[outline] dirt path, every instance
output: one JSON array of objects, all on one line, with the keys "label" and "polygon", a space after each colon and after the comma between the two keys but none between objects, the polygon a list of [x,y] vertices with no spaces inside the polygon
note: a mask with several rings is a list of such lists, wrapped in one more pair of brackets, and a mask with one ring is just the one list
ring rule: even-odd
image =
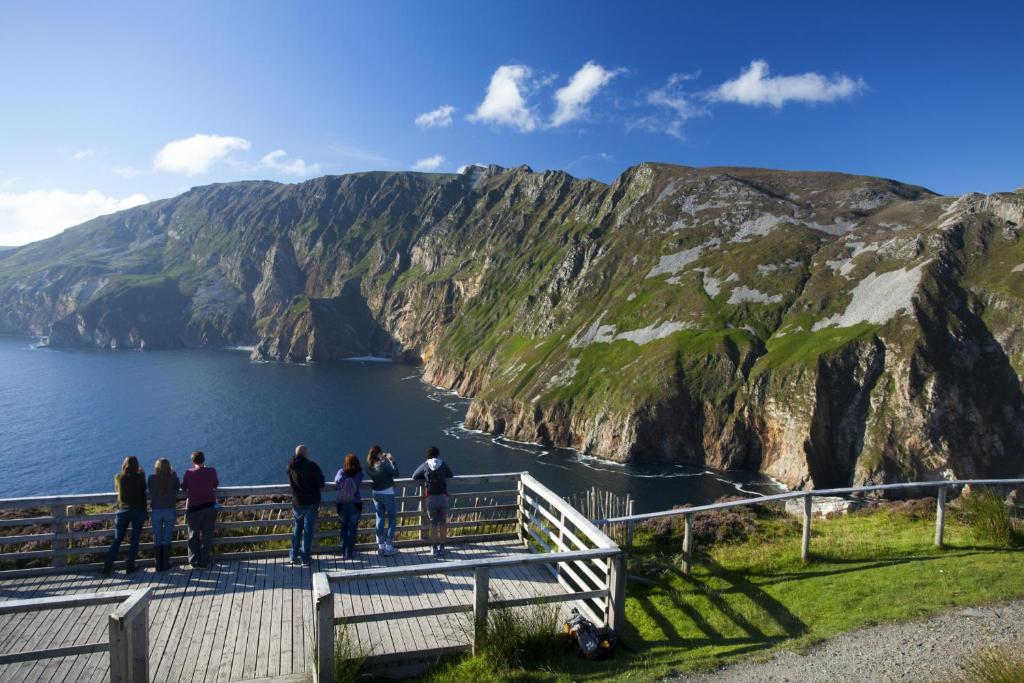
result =
[{"label": "dirt path", "polygon": [[959,664],[974,651],[991,646],[1008,646],[1016,652],[1024,652],[1024,600],[974,608],[961,608],[920,621],[874,626],[839,636],[819,644],[800,654],[789,651],[780,651],[767,661],[738,663],[710,673],[684,675],[666,680],[682,683],[741,683],[826,681],[830,682],[913,682],[928,683],[955,678],[959,671]]}]

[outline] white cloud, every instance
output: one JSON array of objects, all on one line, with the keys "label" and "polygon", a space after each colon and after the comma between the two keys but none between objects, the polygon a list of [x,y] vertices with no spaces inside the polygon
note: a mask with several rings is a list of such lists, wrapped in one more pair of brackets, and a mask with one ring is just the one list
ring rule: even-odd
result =
[{"label": "white cloud", "polygon": [[790,76],[769,76],[769,66],[764,60],[755,60],[736,79],[725,81],[709,94],[712,101],[729,102],[755,106],[768,105],[780,109],[787,101],[806,102],[830,102],[849,97],[865,88],[863,79],[852,79],[840,73],[831,79],[813,72]]},{"label": "white cloud", "polygon": [[320,165],[316,163],[308,164],[302,159],[285,160],[286,153],[282,148],[266,154],[260,161],[259,167],[271,169],[282,174],[303,177],[319,174],[320,170]]},{"label": "white cloud", "polygon": [[416,161],[413,166],[413,170],[418,171],[433,171],[440,167],[445,162],[445,157],[440,154],[435,154],[435,155]]},{"label": "white cloud", "polygon": [[529,132],[537,128],[537,116],[527,105],[526,99],[531,89],[532,70],[524,65],[501,65],[492,76],[485,97],[474,113],[468,116],[469,121],[510,126],[522,132]]},{"label": "white cloud", "polygon": [[551,126],[557,127],[586,116],[588,103],[616,76],[621,73],[622,69],[609,70],[592,61],[587,61],[572,77],[567,85],[557,90],[554,95],[557,106],[556,110],[551,119]]},{"label": "white cloud", "polygon": [[672,74],[663,87],[649,92],[646,97],[647,103],[661,109],[662,113],[642,117],[627,124],[628,130],[638,128],[655,132],[663,132],[681,140],[686,139],[682,127],[688,120],[707,114],[706,108],[694,103],[690,94],[684,91],[683,84],[697,78],[699,74]]},{"label": "white cloud", "polygon": [[91,148],[75,151],[72,155],[72,160],[77,161],[85,159],[95,155],[97,150]]},{"label": "white cloud", "polygon": [[249,141],[239,137],[198,134],[185,139],[177,140],[167,143],[156,155],[153,162],[154,169],[193,176],[204,173],[215,163],[228,158],[233,151],[248,151],[252,145]]},{"label": "white cloud", "polygon": [[7,188],[12,186],[22,180],[21,176],[14,176],[7,179],[0,183],[0,188]]},{"label": "white cloud", "polygon": [[436,127],[450,127],[452,124],[452,116],[456,109],[453,105],[442,105],[436,109],[419,115],[415,120],[416,125],[423,128]]},{"label": "white cloud", "polygon": [[95,189],[81,194],[57,190],[35,190],[22,193],[0,193],[0,244],[7,246],[18,246],[52,236],[67,228],[98,216],[111,213],[149,202],[148,198],[141,194],[134,194],[121,199],[106,196]]},{"label": "white cloud", "polygon": [[129,165],[123,166],[116,166],[111,169],[117,175],[124,178],[133,178],[141,174],[141,170]]}]

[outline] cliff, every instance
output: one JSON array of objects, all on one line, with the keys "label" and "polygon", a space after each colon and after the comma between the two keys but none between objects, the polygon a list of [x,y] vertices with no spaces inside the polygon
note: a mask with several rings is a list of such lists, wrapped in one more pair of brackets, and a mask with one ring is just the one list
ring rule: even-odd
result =
[{"label": "cliff", "polygon": [[719,468],[760,469],[794,488],[921,478],[1018,474],[1024,469],[1024,397],[1021,392],[1024,304],[1024,193],[944,197],[896,181],[839,174],[641,164],[608,185],[559,172],[473,167],[463,174],[369,173],[320,178],[293,185],[256,181],[213,185],[85,223],[48,240],[0,254],[0,331],[48,335],[55,346],[84,344],[112,348],[256,345],[256,356],[287,361],[322,360],[373,354],[423,362],[425,379],[474,397],[466,425],[519,439],[573,447],[608,459],[683,462]]}]

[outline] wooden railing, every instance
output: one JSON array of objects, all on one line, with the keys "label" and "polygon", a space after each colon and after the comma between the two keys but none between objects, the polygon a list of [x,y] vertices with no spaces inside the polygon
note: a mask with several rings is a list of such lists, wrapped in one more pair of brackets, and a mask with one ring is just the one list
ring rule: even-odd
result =
[{"label": "wooden railing", "polygon": [[109,651],[111,683],[145,683],[149,681],[148,608],[153,588],[140,590],[81,594],[65,596],[12,600],[0,602],[0,615],[6,615],[47,610],[82,608],[98,605],[120,603],[108,619],[109,641],[98,642],[0,655],[0,665]]},{"label": "wooden railing", "polygon": [[693,560],[693,520],[696,515],[711,513],[732,508],[782,502],[795,499],[803,499],[801,546],[801,558],[806,563],[810,557],[811,526],[813,514],[813,498],[818,497],[849,496],[882,491],[898,491],[919,488],[937,488],[937,503],[934,545],[942,548],[944,532],[946,504],[950,488],[966,486],[1018,486],[1024,484],[1024,479],[974,479],[969,480],[945,480],[899,483],[858,487],[823,489],[791,492],[699,506],[609,518],[595,521],[595,526],[625,525],[625,551],[631,549],[636,525],[652,520],[679,517],[684,517],[684,531],[682,569],[685,574],[690,574]]},{"label": "wooden railing", "polygon": [[[0,536],[0,548],[38,544],[47,546],[41,549],[0,551],[0,562],[43,561],[45,566],[0,569],[0,578],[101,567],[100,563],[75,561],[104,554],[114,533],[113,524],[115,493],[31,497],[0,499],[0,510],[38,511],[22,517],[0,519],[0,530],[42,526],[49,532]],[[215,548],[229,548],[216,554],[219,559],[240,559],[287,554],[292,520],[289,486],[285,485],[229,486],[218,488],[220,506],[214,541]],[[450,528],[460,541],[500,540],[516,537],[519,473],[455,476],[450,482],[451,497]],[[418,545],[428,527],[424,502],[417,483],[407,478],[395,480],[399,530],[396,546]],[[315,551],[334,551],[340,546],[335,512],[336,492],[331,483],[324,488]],[[364,482],[362,492],[364,503],[357,549],[375,548],[373,525],[374,513],[369,482]],[[184,548],[184,510],[179,506],[173,548]],[[139,551],[145,553],[153,548],[148,522]],[[281,498],[271,502],[244,502],[247,499]],[[152,564],[152,560],[142,559],[139,564]],[[235,519],[246,515],[257,519]],[[185,561],[180,555],[174,561]],[[109,509],[89,509],[102,506]]]},{"label": "wooden railing", "polygon": [[[362,570],[318,573],[313,576],[313,595],[315,615],[315,642],[317,682],[332,682],[336,626],[472,612],[473,626],[469,648],[475,649],[478,637],[487,623],[488,609],[566,602],[574,603],[595,622],[620,630],[624,624],[625,578],[621,549],[585,517],[529,474],[522,473],[519,478],[516,508],[517,535],[531,553],[488,558]],[[384,579],[442,574],[450,576],[472,572],[473,600],[467,603],[349,615],[337,614],[332,584],[362,583]],[[493,570],[527,566],[544,566],[554,575],[565,592],[491,599],[490,582]]]}]

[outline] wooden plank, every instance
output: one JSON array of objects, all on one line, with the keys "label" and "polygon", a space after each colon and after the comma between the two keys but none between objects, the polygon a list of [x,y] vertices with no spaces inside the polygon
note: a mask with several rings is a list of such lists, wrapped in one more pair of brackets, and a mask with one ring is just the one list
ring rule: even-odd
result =
[{"label": "wooden plank", "polygon": [[546,500],[554,506],[584,534],[599,547],[604,548],[616,546],[613,541],[578,511],[567,503],[548,488],[528,473],[523,473],[522,478],[524,486]]}]

